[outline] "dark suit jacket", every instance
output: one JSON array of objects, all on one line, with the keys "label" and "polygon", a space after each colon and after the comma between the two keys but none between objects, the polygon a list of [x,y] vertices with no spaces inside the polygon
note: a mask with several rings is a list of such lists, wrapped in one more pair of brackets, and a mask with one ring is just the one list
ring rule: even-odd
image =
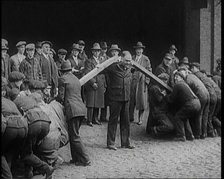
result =
[{"label": "dark suit jacket", "polygon": [[72,119],[70,118],[81,116],[85,116],[86,112],[86,108],[84,103],[82,102],[81,93],[81,85],[78,78],[70,72],[64,74],[59,78],[59,82],[58,95],[56,99],[64,105],[65,113],[67,120]]},{"label": "dark suit jacket", "polygon": [[132,75],[131,71],[131,67],[127,65],[123,65],[125,64],[122,62],[118,62],[111,65],[111,66],[104,70],[106,71],[103,72],[107,73],[110,80],[109,86],[108,90],[109,88],[108,94],[109,92],[109,97],[110,101],[129,101],[130,97],[130,90]]},{"label": "dark suit jacket", "polygon": [[5,59],[2,58],[2,65],[1,63],[2,67],[2,76],[6,78],[8,81],[8,76],[11,71],[11,68],[9,60],[10,60],[9,55],[7,54]]},{"label": "dark suit jacket", "polygon": [[58,87],[58,74],[57,67],[53,59],[49,57],[49,60],[45,58],[43,54],[41,54],[40,57],[40,61],[41,71],[42,69],[43,80],[47,80],[48,84],[52,86],[53,89]]}]

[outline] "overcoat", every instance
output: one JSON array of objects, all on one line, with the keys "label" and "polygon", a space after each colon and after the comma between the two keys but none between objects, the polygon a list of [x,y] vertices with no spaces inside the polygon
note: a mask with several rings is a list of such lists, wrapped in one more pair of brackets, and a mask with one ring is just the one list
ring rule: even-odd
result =
[{"label": "overcoat", "polygon": [[[131,90],[132,88],[131,93],[136,93],[132,95],[135,95],[136,103],[136,109],[139,110],[143,110],[147,109],[148,105],[148,85],[150,81],[150,78],[146,77],[144,74],[139,71],[136,70],[133,74],[132,77]],[[145,68],[150,71],[152,71],[151,66],[151,65],[150,61],[148,57],[144,55],[142,55],[138,63]],[[133,56],[133,60],[136,60],[136,56]]]},{"label": "overcoat", "polygon": [[[94,77],[86,83],[85,87],[86,91],[86,105],[87,107],[104,108],[104,93],[106,89],[106,84],[105,75],[103,74],[98,74],[98,75]],[[85,61],[85,74],[89,72],[95,68],[97,64],[97,63],[93,57],[91,57],[91,58]],[[93,88],[93,84],[96,83],[97,83],[98,87],[96,90]]]},{"label": "overcoat", "polygon": [[1,70],[2,68],[2,76],[6,78],[8,80],[9,73],[11,72],[11,65],[9,61],[10,59],[9,60],[9,55],[7,54],[5,58],[1,58],[2,62],[1,66],[2,64]]},{"label": "overcoat", "polygon": [[69,120],[74,117],[83,116],[85,116],[87,111],[86,110],[85,104],[83,102],[81,96],[81,85],[78,78],[76,76],[69,72],[62,75],[59,79],[58,95],[56,99],[64,105],[65,115],[67,120]]}]

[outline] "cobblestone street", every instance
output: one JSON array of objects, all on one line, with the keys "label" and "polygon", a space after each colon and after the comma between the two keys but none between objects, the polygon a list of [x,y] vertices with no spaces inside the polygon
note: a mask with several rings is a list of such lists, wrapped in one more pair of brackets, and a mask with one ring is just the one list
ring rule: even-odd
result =
[{"label": "cobblestone street", "polygon": [[144,121],[143,125],[139,126],[134,123],[131,124],[131,139],[136,148],[132,150],[128,149],[120,149],[119,125],[117,132],[116,144],[118,147],[118,151],[112,151],[107,149],[106,146],[107,122],[100,126],[95,126],[92,128],[85,125],[82,126],[80,131],[82,139],[86,146],[92,162],[92,165],[87,167],[79,167],[69,164],[70,156],[68,145],[60,150],[60,155],[65,159],[65,163],[54,172],[53,179],[61,179],[65,178],[69,179],[82,178],[221,178],[221,137],[211,138],[207,138],[204,140],[198,140],[182,142],[173,142],[169,140],[159,140],[150,138],[145,132],[146,121]]}]

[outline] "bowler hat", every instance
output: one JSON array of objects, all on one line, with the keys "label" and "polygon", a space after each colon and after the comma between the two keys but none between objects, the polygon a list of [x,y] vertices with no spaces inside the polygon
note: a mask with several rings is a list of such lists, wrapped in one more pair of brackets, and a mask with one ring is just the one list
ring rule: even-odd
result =
[{"label": "bowler hat", "polygon": [[10,73],[8,79],[10,82],[16,82],[24,79],[25,78],[24,74],[18,71],[14,71]]},{"label": "bowler hat", "polygon": [[41,48],[42,46],[42,42],[37,42],[35,46],[37,48]]},{"label": "bowler hat", "polygon": [[200,64],[196,62],[192,62],[191,64],[190,62],[190,67],[193,67],[194,66],[200,69]]},{"label": "bowler hat", "polygon": [[129,51],[125,51],[121,52],[123,53],[123,58],[130,61],[131,59],[132,61],[132,57]]},{"label": "bowler hat", "polygon": [[65,60],[67,61],[62,62],[61,67],[62,68],[58,70],[62,71],[68,71],[72,70],[71,64],[69,60]]},{"label": "bowler hat", "polygon": [[172,60],[173,57],[172,54],[168,53],[166,53],[164,57],[166,59]]},{"label": "bowler hat", "polygon": [[23,45],[26,45],[26,42],[24,41],[19,41],[16,45],[16,47],[19,47]]},{"label": "bowler hat", "polygon": [[81,51],[80,46],[79,48],[79,44],[73,43],[71,50],[72,48],[72,50],[75,49],[79,51]]},{"label": "bowler hat", "polygon": [[45,84],[41,81],[32,79],[30,80],[29,81],[29,89],[44,89],[45,88]]},{"label": "bowler hat", "polygon": [[158,75],[158,78],[162,80],[168,80],[169,79],[169,75],[166,73],[162,73]]},{"label": "bowler hat", "polygon": [[189,62],[188,57],[184,57],[183,59],[179,61],[179,64],[185,64],[189,65]]},{"label": "bowler hat", "polygon": [[41,46],[43,46],[45,44],[49,44],[51,48],[53,45],[50,41],[42,41]]},{"label": "bowler hat", "polygon": [[26,49],[29,50],[34,50],[35,48],[35,44],[31,43],[30,43],[26,45]]},{"label": "bowler hat", "polygon": [[83,40],[79,40],[78,43],[80,45],[84,45],[85,47],[85,42]]},{"label": "bowler hat", "polygon": [[100,43],[94,43],[92,48],[90,49],[93,50],[101,50],[101,48],[99,44]]},{"label": "bowler hat", "polygon": [[141,43],[143,42],[137,42],[136,46],[132,47],[136,49],[139,48],[143,48],[144,50],[145,46]]},{"label": "bowler hat", "polygon": [[103,49],[107,49],[108,47],[106,42],[100,42],[100,47]]},{"label": "bowler hat", "polygon": [[112,50],[116,50],[120,52],[121,50],[118,46],[117,44],[112,44],[110,50],[109,48],[109,52]]},{"label": "bowler hat", "polygon": [[175,45],[171,45],[169,49],[169,50],[173,50],[177,51],[177,49]]},{"label": "bowler hat", "polygon": [[67,50],[63,49],[59,49],[58,52],[58,54],[65,55],[67,54]]}]

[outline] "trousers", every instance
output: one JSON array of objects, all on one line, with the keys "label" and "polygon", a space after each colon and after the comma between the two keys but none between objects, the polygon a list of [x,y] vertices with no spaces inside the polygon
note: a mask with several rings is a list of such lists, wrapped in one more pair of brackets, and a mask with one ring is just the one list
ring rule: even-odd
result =
[{"label": "trousers", "polygon": [[120,130],[121,142],[121,146],[129,146],[130,144],[130,138],[129,140],[130,134],[130,130],[129,111],[129,101],[111,101],[110,104],[110,115],[108,124],[107,137],[107,145],[114,145],[115,143],[116,132],[117,128],[118,118],[120,115]]}]

